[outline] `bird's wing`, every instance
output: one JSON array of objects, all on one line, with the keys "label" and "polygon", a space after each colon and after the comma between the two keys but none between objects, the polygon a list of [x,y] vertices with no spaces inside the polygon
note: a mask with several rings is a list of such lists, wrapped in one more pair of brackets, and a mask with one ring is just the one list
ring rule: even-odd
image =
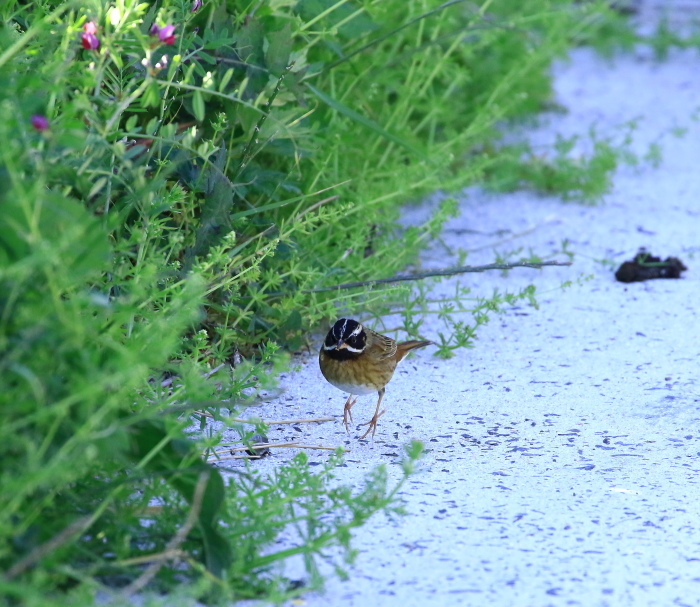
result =
[{"label": "bird's wing", "polygon": [[367,345],[371,347],[374,344],[377,348],[378,358],[385,359],[394,357],[397,351],[397,345],[396,341],[388,337],[379,334],[371,330],[365,329],[367,331],[370,343]]}]

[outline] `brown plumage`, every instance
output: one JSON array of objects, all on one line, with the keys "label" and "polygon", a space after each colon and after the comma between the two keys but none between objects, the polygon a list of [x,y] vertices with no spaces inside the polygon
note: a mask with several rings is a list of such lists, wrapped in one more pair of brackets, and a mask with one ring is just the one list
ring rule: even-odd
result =
[{"label": "brown plumage", "polygon": [[364,327],[355,320],[343,318],[337,321],[327,335],[319,355],[319,362],[322,373],[329,383],[350,394],[345,404],[343,421],[349,433],[348,424],[352,421],[351,410],[356,401],[356,395],[368,394],[377,391],[378,397],[375,413],[371,420],[363,424],[369,426],[362,439],[370,433],[375,434],[378,420],[387,410],[379,411],[386,386],[391,379],[398,363],[412,350],[430,345],[434,342],[413,340],[398,343],[394,340]]}]

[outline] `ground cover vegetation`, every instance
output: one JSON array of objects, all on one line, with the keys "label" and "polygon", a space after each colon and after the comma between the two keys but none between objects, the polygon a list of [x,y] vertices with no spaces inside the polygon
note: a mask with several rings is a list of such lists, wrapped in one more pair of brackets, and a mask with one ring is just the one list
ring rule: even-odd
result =
[{"label": "ground cover vegetation", "polygon": [[[108,601],[123,600],[144,589],[212,602],[259,597],[278,600],[302,591],[282,576],[280,565],[291,556],[303,555],[311,585],[321,583],[315,565],[329,547],[340,547],[338,566],[351,557],[350,532],[377,511],[398,512],[397,485],[379,468],[359,491],[332,484],[335,457],[321,470],[309,467],[302,453],[269,477],[243,467],[225,488],[220,472],[203,461],[202,453],[215,439],[190,440],[183,432],[193,419],[244,408],[254,391],[272,382],[287,353],[309,345],[313,332],[339,311],[382,315],[402,309],[406,331],[420,333],[419,311],[439,313],[446,323],[440,353],[470,344],[474,328],[503,303],[534,296],[532,291],[478,298],[462,289],[451,302],[429,302],[425,284],[416,291],[404,284],[348,289],[334,285],[389,277],[415,264],[420,250],[456,210],[449,199],[421,227],[399,228],[400,206],[439,188],[449,190],[478,182],[499,159],[496,143],[505,124],[540,112],[551,96],[548,66],[606,13],[604,6],[563,0],[440,2],[426,0],[106,1],[8,0],[0,5],[0,575],[0,595],[8,605],[91,604],[97,592]],[[291,527],[300,537],[295,548],[277,549],[275,538]],[[402,471],[409,475],[421,451],[418,445],[408,445]]]}]

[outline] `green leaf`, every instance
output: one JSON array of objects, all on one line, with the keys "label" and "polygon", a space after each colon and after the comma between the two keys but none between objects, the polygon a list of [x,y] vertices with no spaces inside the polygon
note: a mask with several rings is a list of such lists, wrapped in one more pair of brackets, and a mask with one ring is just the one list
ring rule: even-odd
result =
[{"label": "green leaf", "polygon": [[[106,234],[98,222],[84,207],[73,200],[51,192],[45,192],[35,198],[31,214],[16,199],[11,199],[6,202],[0,215],[0,247],[7,251],[8,259],[16,261],[32,255],[35,264],[51,263],[59,259],[64,269],[70,270],[70,278],[75,281],[91,278],[103,270],[110,257],[110,250]],[[56,279],[67,275],[63,271]]]},{"label": "green leaf", "polygon": [[251,16],[247,16],[237,35],[237,45],[241,58],[247,66],[246,75],[249,82],[245,97],[252,98],[258,95],[264,88],[268,80],[269,76],[265,67],[264,38],[264,29],[259,20]]},{"label": "green leaf", "polygon": [[428,160],[427,156],[420,150],[405,140],[393,134],[386,130],[374,121],[360,114],[343,104],[317,89],[312,85],[307,82],[306,86],[312,92],[322,101],[332,109],[358,123],[370,129],[388,140],[393,142],[410,151],[417,156],[424,160]]},{"label": "green leaf", "polygon": [[266,37],[268,44],[265,56],[266,65],[271,73],[275,76],[279,77],[285,70],[289,62],[289,58],[292,48],[292,42],[291,27],[288,22],[281,30],[274,32],[269,32]]},{"label": "green leaf", "polygon": [[221,79],[219,83],[218,88],[219,92],[224,92],[230,81],[232,77],[234,72],[233,68],[228,68]]},{"label": "green leaf", "polygon": [[125,130],[128,132],[132,132],[136,126],[138,120],[138,116],[137,115],[133,115],[128,118],[128,119],[125,126]]},{"label": "green leaf", "polygon": [[195,90],[193,94],[193,109],[195,117],[197,121],[202,122],[205,117],[205,105],[204,100],[202,94],[200,90]]},{"label": "green leaf", "polygon": [[96,180],[90,191],[88,195],[88,199],[90,199],[97,195],[103,188],[107,182],[107,177],[101,177]]},{"label": "green leaf", "polygon": [[158,105],[161,101],[161,97],[159,88],[157,82],[151,82],[147,87],[142,96],[142,104],[146,107],[154,107]]}]

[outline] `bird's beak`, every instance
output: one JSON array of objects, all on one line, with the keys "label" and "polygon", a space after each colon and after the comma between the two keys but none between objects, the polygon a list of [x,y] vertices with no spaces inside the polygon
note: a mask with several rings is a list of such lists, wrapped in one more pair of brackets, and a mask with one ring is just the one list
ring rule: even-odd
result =
[{"label": "bird's beak", "polygon": [[347,348],[347,346],[345,342],[341,339],[339,339],[336,346],[336,350],[340,350],[346,348]]}]

